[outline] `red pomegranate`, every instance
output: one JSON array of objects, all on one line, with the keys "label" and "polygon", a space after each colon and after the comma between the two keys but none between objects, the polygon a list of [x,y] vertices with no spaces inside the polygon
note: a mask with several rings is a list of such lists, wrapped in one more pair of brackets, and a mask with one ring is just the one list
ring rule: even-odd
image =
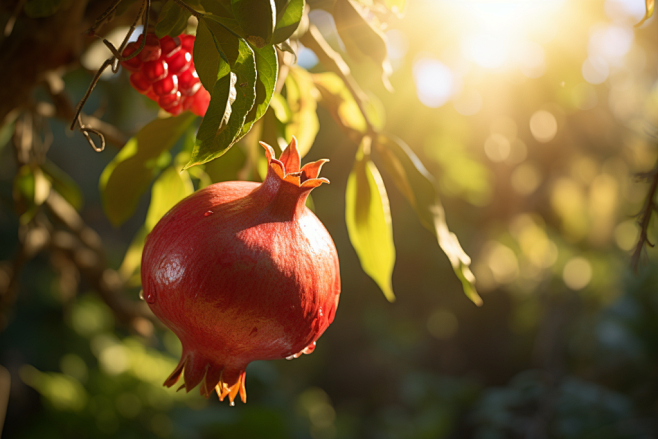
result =
[{"label": "red pomegranate", "polygon": [[211,185],[184,199],[164,216],[149,235],[143,251],[141,277],[145,299],[156,316],[178,336],[182,344],[182,359],[163,385],[171,388],[183,374],[187,392],[201,383],[200,393],[208,397],[214,388],[222,401],[227,395],[232,405],[237,393],[246,403],[245,370],[250,361],[297,357],[314,349],[315,342],[334,319],[340,292],[339,263],[334,243],[324,226],[304,204],[312,189],[329,180],[317,177],[325,160],[308,163],[300,169],[300,157],[295,138],[277,161],[270,146],[262,142],[269,164],[267,176],[262,184],[251,182],[224,182]]}]

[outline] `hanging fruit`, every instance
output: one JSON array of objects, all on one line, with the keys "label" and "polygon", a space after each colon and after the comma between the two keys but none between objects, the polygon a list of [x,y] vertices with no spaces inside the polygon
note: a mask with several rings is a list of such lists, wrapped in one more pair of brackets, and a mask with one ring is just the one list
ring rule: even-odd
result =
[{"label": "hanging fruit", "polygon": [[310,163],[300,168],[300,155],[294,138],[277,161],[270,146],[262,142],[269,165],[264,183],[238,181],[213,184],[184,199],[164,216],[149,235],[143,251],[141,275],[144,297],[154,314],[179,337],[183,350],[181,360],[164,385],[171,388],[183,374],[186,391],[200,384],[201,394],[208,397],[214,388],[222,401],[227,395],[232,405],[237,393],[246,403],[245,370],[250,361],[298,357],[303,353],[312,353],[317,340],[333,320],[340,295],[339,263],[333,240],[321,222],[304,204],[312,189],[329,181],[318,176],[325,159]]}]

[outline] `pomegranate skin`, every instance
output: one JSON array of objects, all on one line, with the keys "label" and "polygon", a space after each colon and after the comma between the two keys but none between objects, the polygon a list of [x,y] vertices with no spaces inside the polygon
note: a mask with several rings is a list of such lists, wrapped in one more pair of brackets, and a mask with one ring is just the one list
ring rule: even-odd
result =
[{"label": "pomegranate skin", "polygon": [[318,218],[304,204],[311,189],[329,181],[317,176],[325,160],[309,163],[300,170],[300,156],[294,138],[279,160],[275,159],[272,148],[263,143],[269,164],[267,177],[262,184],[251,182],[224,182],[211,185],[182,200],[160,220],[147,239],[142,258],[142,281],[144,297],[154,314],[180,338],[183,349],[181,361],[164,385],[171,388],[183,374],[185,387],[188,392],[201,383],[200,393],[207,397],[215,389],[222,401],[227,395],[232,404],[237,394],[246,402],[245,369],[251,361],[298,357],[302,353],[311,353],[317,340],[333,320],[339,299],[340,289],[339,263],[333,240]]}]

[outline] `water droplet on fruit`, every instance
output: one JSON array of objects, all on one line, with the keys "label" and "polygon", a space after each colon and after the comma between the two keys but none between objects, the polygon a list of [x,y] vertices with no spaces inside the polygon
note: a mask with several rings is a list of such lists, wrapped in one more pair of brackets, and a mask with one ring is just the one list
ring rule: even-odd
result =
[{"label": "water droplet on fruit", "polygon": [[145,299],[147,303],[151,304],[155,303],[156,299],[155,288],[153,287],[151,287],[147,293],[145,295]]},{"label": "water droplet on fruit", "polygon": [[140,290],[139,297],[142,300],[144,300],[144,291],[142,290]]},{"label": "water droplet on fruit", "polygon": [[287,360],[292,360],[296,358],[298,358],[294,356],[296,355],[291,355],[287,357],[284,358]]},{"label": "water droplet on fruit", "polygon": [[321,318],[323,315],[322,307],[321,309],[320,307],[318,313]]},{"label": "water droplet on fruit", "polygon": [[214,212],[210,210],[209,210],[204,213],[204,217],[207,217],[213,214]]},{"label": "water droplet on fruit", "polygon": [[231,401],[230,404],[231,407],[234,407],[235,406],[235,402],[233,401]]}]

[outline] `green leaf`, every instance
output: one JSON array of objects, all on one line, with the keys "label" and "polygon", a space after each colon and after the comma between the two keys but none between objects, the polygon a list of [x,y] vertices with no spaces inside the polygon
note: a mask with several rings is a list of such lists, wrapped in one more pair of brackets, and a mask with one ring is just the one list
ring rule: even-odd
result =
[{"label": "green leaf", "polygon": [[238,24],[246,36],[247,41],[256,47],[261,48],[270,44],[272,37],[276,20],[276,6],[273,0],[231,0],[231,10]]},{"label": "green leaf", "polygon": [[190,179],[189,175],[186,171],[180,172],[172,165],[164,170],[158,178],[154,182],[151,193],[152,195],[145,222],[146,231],[151,231],[162,217],[181,200],[194,192],[194,188]]},{"label": "green leaf", "polygon": [[317,114],[317,103],[313,93],[315,88],[311,75],[303,69],[293,66],[290,70],[285,82],[286,86],[286,96],[289,108],[292,115],[291,119],[285,129],[285,139],[289,142],[293,135],[297,138],[297,142],[302,158],[306,155],[312,146],[314,142],[319,129],[319,122]]},{"label": "green leaf", "polygon": [[380,173],[363,150],[369,148],[370,138],[364,137],[356,158],[353,169],[348,179],[346,193],[346,222],[350,240],[359,258],[362,268],[379,286],[387,299],[391,302],[395,300],[391,282],[391,278],[395,260],[395,249],[393,240],[390,209],[387,195]]},{"label": "green leaf", "polygon": [[52,185],[53,189],[63,196],[78,212],[81,208],[83,203],[83,197],[80,189],[77,183],[65,172],[50,161],[46,160],[41,166],[44,173]]},{"label": "green leaf", "polygon": [[476,290],[474,276],[470,269],[471,259],[462,248],[455,234],[450,231],[446,222],[444,209],[441,204],[435,187],[433,178],[410,148],[400,139],[390,136],[380,135],[375,146],[379,156],[383,161],[384,167],[396,186],[414,208],[422,224],[435,235],[441,248],[449,259],[455,273],[462,283],[463,289],[468,298],[479,306],[483,303]]},{"label": "green leaf", "polygon": [[243,39],[237,37],[221,25],[209,20],[205,20],[207,26],[212,34],[217,49],[230,68],[230,72],[224,73],[225,69],[221,65],[218,74],[218,79],[211,94],[211,99],[208,109],[197,134],[197,140],[190,159],[185,168],[205,163],[224,154],[237,140],[245,123],[246,117],[254,105],[256,94],[256,67],[254,51],[250,47]]},{"label": "green leaf", "polygon": [[204,15],[204,19],[211,20],[224,26],[236,35],[243,38],[246,36],[240,27],[231,10],[230,0],[201,0],[201,3],[206,12]]},{"label": "green leaf", "polygon": [[172,147],[195,119],[196,115],[186,112],[176,117],[154,120],[145,126],[132,138],[128,142],[102,172],[99,185],[104,209],[110,221],[116,226],[120,225],[134,213],[141,196],[148,187],[152,179],[159,168],[158,158]]},{"label": "green leaf", "polygon": [[[365,135],[367,129],[366,121],[361,111],[352,94],[345,85],[342,79],[332,72],[312,74],[313,81],[322,96],[322,103],[327,107],[338,124],[342,126],[356,131]],[[366,102],[365,109],[371,122],[374,127],[381,130],[384,125],[384,114],[381,103],[372,97]]]},{"label": "green leaf", "polygon": [[35,18],[42,18],[50,16],[54,14],[59,10],[62,5],[62,0],[27,0],[24,7],[25,12],[28,17]]},{"label": "green leaf", "polygon": [[281,11],[277,10],[277,20],[271,43],[274,44],[278,44],[282,43],[292,36],[297,29],[302,19],[305,7],[305,0],[290,0],[285,7]]},{"label": "green leaf", "polygon": [[635,27],[639,27],[647,20],[652,16],[654,11],[655,5],[655,0],[645,0],[645,7],[646,11],[645,15],[641,21],[635,25]]},{"label": "green leaf", "polygon": [[164,5],[160,12],[158,21],[155,28],[155,33],[158,38],[161,38],[167,35],[174,37],[179,35],[181,26],[187,26],[187,22],[191,14],[189,11],[185,10],[177,3],[173,0],[168,0]]},{"label": "green leaf", "polygon": [[206,90],[212,90],[218,78],[219,66],[221,61],[220,53],[217,48],[212,34],[206,25],[206,21],[202,19],[198,22],[197,32],[194,44],[193,57],[195,67],[202,84]]},{"label": "green leaf", "polygon": [[50,195],[51,185],[50,181],[46,178],[39,167],[32,168],[28,165],[22,165],[14,179],[13,186],[13,196],[17,213],[20,215],[20,224],[27,224],[34,216],[39,208],[48,197]]},{"label": "green leaf", "polygon": [[278,58],[274,46],[267,46],[260,49],[254,48],[257,72],[256,93],[256,97],[254,105],[245,118],[245,123],[236,141],[245,136],[250,130],[256,121],[258,121],[265,113],[269,105],[275,90],[278,74]]},{"label": "green leaf", "polygon": [[369,19],[370,12],[366,8],[352,0],[337,0],[334,6],[333,15],[338,33],[346,48],[347,52],[355,61],[359,62],[363,59],[371,59],[382,73],[382,80],[385,86],[391,91],[391,87],[388,78],[392,71],[388,57],[386,39],[384,34],[375,22]]}]

